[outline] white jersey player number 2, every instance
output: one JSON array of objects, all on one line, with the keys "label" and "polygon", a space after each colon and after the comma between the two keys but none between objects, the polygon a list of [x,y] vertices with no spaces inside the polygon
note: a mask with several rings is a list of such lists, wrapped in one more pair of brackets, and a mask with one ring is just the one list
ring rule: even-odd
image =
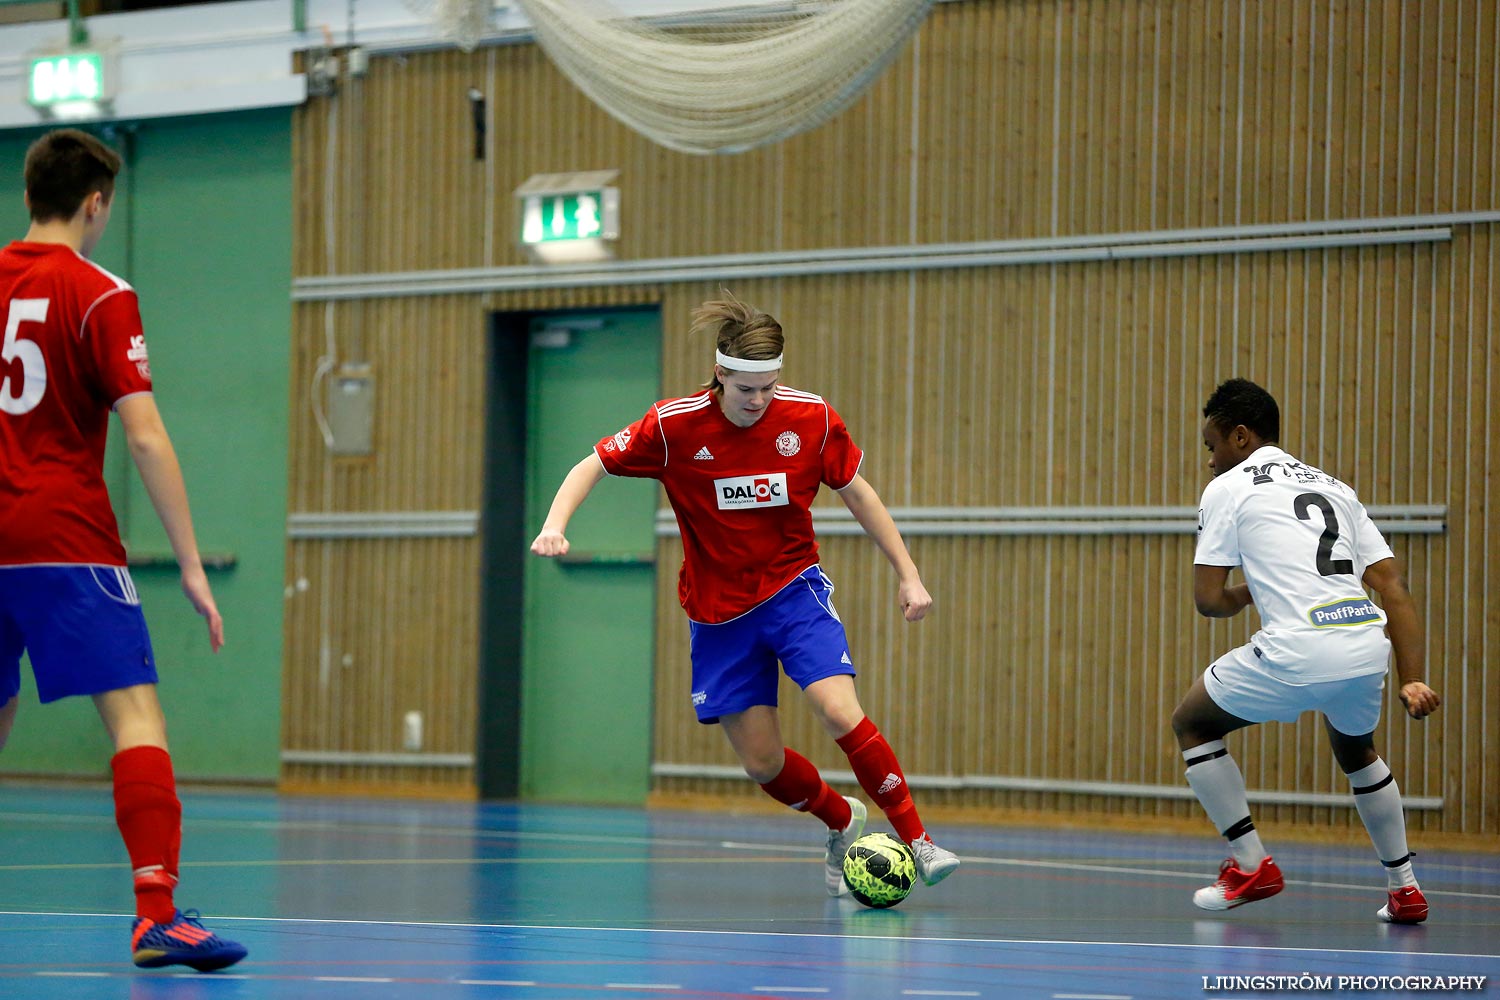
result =
[{"label": "white jersey player number 2", "polygon": [[1338,539],[1339,528],[1334,507],[1324,495],[1313,492],[1297,495],[1293,504],[1294,511],[1299,520],[1311,520],[1311,508],[1316,507],[1322,514],[1324,529],[1320,537],[1316,560],[1317,571],[1323,576],[1354,575],[1354,565],[1351,559],[1332,559],[1333,548]]},{"label": "white jersey player number 2", "polygon": [[13,415],[25,414],[37,406],[45,393],[47,378],[45,360],[40,346],[21,335],[20,327],[23,322],[45,323],[50,299],[14,299],[9,303],[3,345],[0,349],[0,360],[6,362],[19,361],[21,368],[19,393],[13,392],[11,375],[7,374],[0,386],[0,411]]}]

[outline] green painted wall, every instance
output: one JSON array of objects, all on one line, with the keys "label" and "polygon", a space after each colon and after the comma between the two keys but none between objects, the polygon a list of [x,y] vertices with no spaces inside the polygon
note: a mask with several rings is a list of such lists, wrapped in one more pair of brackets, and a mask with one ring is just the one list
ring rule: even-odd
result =
[{"label": "green painted wall", "polygon": [[[216,657],[209,652],[205,628],[180,593],[175,567],[132,569],[154,641],[175,766],[184,778],[275,780],[279,755],[286,492],[291,251],[291,110],[275,110],[134,123],[132,139],[110,139],[128,158],[109,228],[94,259],[132,282],[139,293],[158,402],[184,468],[201,551],[232,553],[238,561],[232,569],[208,571],[226,628],[227,645]],[[23,664],[23,689],[15,733],[0,759],[0,773],[107,775],[109,746],[89,700],[73,699],[42,708]],[[142,485],[121,448],[112,440],[106,473],[123,534],[134,552],[170,552]],[[21,171],[25,149],[41,130],[0,131],[0,232],[6,240],[23,237],[27,226]]]},{"label": "green painted wall", "polygon": [[[596,554],[598,563],[569,565],[554,559],[528,558],[524,583],[523,697],[520,792],[532,800],[643,804],[649,791],[656,566],[630,558],[655,553],[654,521],[659,489],[655,481],[610,477],[600,483],[569,524],[570,555]],[[657,398],[661,336],[659,311],[653,309],[557,314],[537,319],[532,328],[578,323],[566,346],[530,348],[526,523],[531,538],[539,530],[559,483],[596,441],[638,419]]]}]

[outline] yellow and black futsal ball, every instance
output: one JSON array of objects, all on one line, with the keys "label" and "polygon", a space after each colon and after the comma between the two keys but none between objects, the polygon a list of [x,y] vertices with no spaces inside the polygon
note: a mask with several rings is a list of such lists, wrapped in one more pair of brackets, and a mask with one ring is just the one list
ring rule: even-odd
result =
[{"label": "yellow and black futsal ball", "polygon": [[896,905],[909,894],[916,880],[915,860],[910,847],[885,832],[862,836],[847,849],[843,864],[844,879],[855,899],[871,908],[886,908]]}]

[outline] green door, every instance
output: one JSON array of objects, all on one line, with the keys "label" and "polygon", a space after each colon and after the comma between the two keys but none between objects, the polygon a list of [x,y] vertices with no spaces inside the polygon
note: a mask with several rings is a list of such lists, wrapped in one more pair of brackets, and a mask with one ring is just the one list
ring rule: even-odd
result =
[{"label": "green door", "polygon": [[[560,560],[529,557],[526,563],[522,663],[522,730],[520,794],[532,800],[641,804],[649,788],[655,583],[654,522],[659,490],[655,481],[610,478],[599,484],[568,525],[569,555]],[[635,421],[657,400],[660,381],[660,318],[657,309],[545,314],[532,319],[528,365],[526,521],[529,541],[540,529],[556,490],[569,470],[590,453],[594,443]]]}]

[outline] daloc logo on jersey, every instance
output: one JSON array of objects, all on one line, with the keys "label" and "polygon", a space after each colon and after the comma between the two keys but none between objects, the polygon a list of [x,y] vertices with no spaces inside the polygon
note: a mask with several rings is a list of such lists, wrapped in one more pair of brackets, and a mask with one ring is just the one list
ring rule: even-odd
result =
[{"label": "daloc logo on jersey", "polygon": [[718,508],[722,510],[761,506],[784,506],[790,504],[785,473],[768,474],[716,479],[714,483]]},{"label": "daloc logo on jersey", "polygon": [[1312,608],[1308,614],[1309,620],[1315,627],[1322,628],[1357,625],[1380,621],[1380,612],[1376,605],[1368,598],[1350,598]]}]

